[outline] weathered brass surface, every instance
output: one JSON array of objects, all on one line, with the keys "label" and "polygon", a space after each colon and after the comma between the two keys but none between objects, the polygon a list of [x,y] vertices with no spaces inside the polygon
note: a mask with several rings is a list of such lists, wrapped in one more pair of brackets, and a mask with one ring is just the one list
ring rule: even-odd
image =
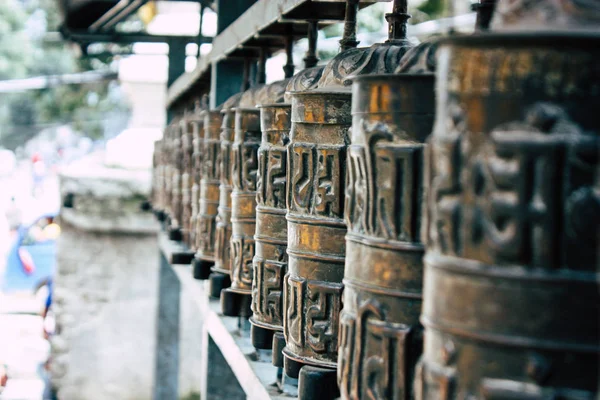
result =
[{"label": "weathered brass surface", "polygon": [[183,211],[182,202],[182,184],[183,162],[182,133],[181,119],[174,121],[170,130],[170,137],[169,156],[170,160],[169,167],[169,173],[167,178],[170,182],[169,195],[169,237],[173,240],[181,240],[182,216]]},{"label": "weathered brass surface", "polygon": [[[346,231],[343,214],[346,151],[351,120],[350,111],[350,91],[330,92],[305,91],[292,95],[292,126],[288,151],[288,212],[286,217],[288,224],[288,274],[285,284],[285,315],[284,332],[286,340],[284,355],[293,361],[303,364],[335,368],[337,363],[338,328],[341,299],[345,247],[343,241]],[[293,376],[292,371],[288,368],[289,375]]]},{"label": "weathered brass surface", "polygon": [[[349,76],[392,72],[410,45],[405,39],[391,39],[387,42],[367,48],[350,48],[337,55],[325,67],[315,89],[291,93],[292,105],[292,125],[288,150],[288,214],[288,272],[285,282],[284,332],[286,343],[284,350],[286,374],[297,377],[302,364],[331,369],[337,368],[339,332],[339,319],[342,303],[345,251],[344,193],[346,178],[347,150],[350,139],[348,132],[351,124],[351,93]],[[352,34],[346,34],[340,43],[345,47],[355,42]],[[351,25],[356,21],[351,16],[345,21]],[[322,373],[323,382],[331,374]],[[311,392],[300,392],[301,398]]]},{"label": "weathered brass surface", "polygon": [[151,202],[153,211],[159,220],[164,219],[164,169],[165,169],[163,161],[164,155],[164,140],[160,139],[154,142],[153,162],[152,173],[152,183]]},{"label": "weathered brass surface", "polygon": [[196,229],[197,234],[196,241],[197,251],[193,266],[194,277],[201,279],[207,279],[215,260],[216,227],[220,193],[219,189],[220,179],[220,159],[221,149],[220,134],[223,116],[220,108],[203,112],[204,119],[202,149],[201,176],[199,194],[199,205]]},{"label": "weathered brass surface", "polygon": [[425,139],[431,132],[434,115],[434,74],[387,74],[383,75],[369,75],[356,78],[353,83],[351,144],[348,151],[345,217],[347,226],[343,308],[341,316],[338,367],[338,380],[342,398],[367,399],[375,392],[382,399],[405,399],[411,395],[414,368],[422,347],[422,328],[419,322],[421,308],[424,247],[420,239],[423,192],[423,156]]},{"label": "weathered brass surface", "polygon": [[[220,153],[219,166],[220,172],[219,199],[218,214],[216,218],[215,249],[214,265],[211,271],[224,275],[229,276],[231,267],[230,256],[231,222],[231,203],[232,181],[231,175],[232,143],[234,139],[235,107],[238,104],[242,94],[240,93],[233,96],[225,102],[221,111],[222,115],[222,124],[220,134]],[[218,293],[210,293],[214,295]]]},{"label": "weathered brass surface", "polygon": [[190,231],[189,236],[188,245],[192,251],[196,251],[198,247],[198,243],[199,237],[197,228],[198,224],[199,206],[200,186],[202,173],[204,134],[204,115],[205,111],[196,108],[194,113],[190,118],[190,122],[192,130],[192,151],[191,180],[191,199],[190,210],[191,214],[189,222]]},{"label": "weathered brass surface", "polygon": [[416,381],[417,399],[485,398],[570,399],[592,399],[598,387],[600,351],[600,316],[597,266],[600,201],[593,188],[600,152],[600,122],[594,111],[600,109],[600,38],[599,34],[537,33],[492,34],[450,39],[440,48],[437,81],[437,111],[429,165],[428,230],[422,322],[425,327],[424,351]]},{"label": "weathered brass surface", "polygon": [[162,157],[163,161],[163,178],[162,201],[162,210],[164,213],[164,219],[165,227],[168,229],[170,225],[171,211],[171,202],[172,194],[171,190],[172,184],[172,173],[173,169],[172,162],[172,143],[174,127],[173,122],[172,124],[167,125],[164,132],[163,143],[162,149],[163,149]]},{"label": "weathered brass surface", "polygon": [[182,162],[181,183],[181,223],[182,237],[183,241],[188,247],[192,246],[192,217],[193,213],[192,196],[194,181],[194,141],[198,141],[194,131],[198,132],[198,128],[194,126],[198,123],[198,118],[191,114],[186,113],[180,123],[181,131]]},{"label": "weathered brass surface", "polygon": [[[238,107],[234,110],[235,114],[235,132],[231,155],[231,175],[233,186],[231,197],[231,218],[232,232],[230,245],[231,249],[231,287],[221,293],[222,310],[225,315],[249,317],[253,274],[252,269],[252,262],[255,247],[254,236],[256,217],[256,186],[258,163],[258,149],[260,145],[260,132],[259,109]],[[240,104],[244,103],[244,96],[253,97],[253,93],[245,92]],[[254,88],[248,92],[254,92]]]},{"label": "weathered brass surface", "polygon": [[289,80],[284,80],[265,86],[265,100],[259,105],[261,137],[261,143],[258,153],[256,204],[255,253],[253,261],[252,310],[252,337],[253,345],[258,348],[271,349],[273,332],[283,330],[283,279],[287,270],[287,224],[285,219],[286,207],[286,146],[289,141],[290,119],[291,109],[289,104],[283,104],[285,91]]},{"label": "weathered brass surface", "polygon": [[262,136],[261,145],[258,152],[258,165],[256,223],[255,239],[256,250],[253,262],[253,280],[252,303],[253,344],[259,348],[272,348],[267,337],[263,346],[256,340],[255,327],[273,331],[283,331],[283,278],[287,270],[287,224],[285,219],[286,205],[286,146],[289,140],[291,106],[287,104],[269,104],[260,106],[260,117]]}]

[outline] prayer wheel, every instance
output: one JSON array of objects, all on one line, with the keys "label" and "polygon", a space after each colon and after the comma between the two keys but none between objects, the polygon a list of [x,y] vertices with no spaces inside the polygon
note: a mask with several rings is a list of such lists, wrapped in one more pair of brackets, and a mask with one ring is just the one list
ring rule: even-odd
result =
[{"label": "prayer wheel", "polygon": [[181,119],[174,121],[170,129],[169,152],[170,163],[169,164],[169,173],[167,178],[170,182],[169,191],[169,238],[172,240],[181,240],[182,204],[182,192],[181,179],[183,171],[183,151],[181,143],[182,135]]},{"label": "prayer wheel", "polygon": [[216,231],[220,191],[219,192],[220,178],[220,157],[221,149],[220,134],[222,123],[221,107],[208,111],[204,111],[203,138],[201,145],[202,158],[201,163],[201,177],[200,181],[198,214],[196,220],[196,254],[192,263],[193,269],[193,276],[197,279],[208,279],[211,269],[215,262],[215,253]]},{"label": "prayer wheel", "polygon": [[283,278],[287,270],[287,226],[285,218],[286,206],[285,196],[286,173],[286,145],[289,140],[290,116],[290,104],[264,104],[259,106],[262,137],[258,155],[257,197],[255,242],[256,248],[253,264],[252,316],[250,320],[252,324],[252,343],[257,348],[271,349],[273,332],[282,331],[283,299],[282,292]]},{"label": "prayer wheel", "polygon": [[[402,399],[411,397],[415,365],[422,350],[422,328],[419,322],[422,296],[424,245],[420,241],[422,204],[424,198],[423,177],[425,140],[431,132],[434,118],[434,75],[430,72],[422,74],[406,73],[358,76],[353,82],[351,144],[348,151],[345,217],[347,226],[343,305],[340,321],[340,340],[338,360],[338,381],[343,399],[369,399],[376,392],[381,399]],[[423,50],[414,47],[405,57],[418,57]]]},{"label": "prayer wheel", "polygon": [[251,302],[253,271],[252,264],[255,246],[254,238],[256,219],[256,198],[258,159],[258,151],[261,137],[259,111],[255,106],[258,101],[258,96],[264,89],[255,87],[244,92],[237,107],[232,110],[235,118],[234,125],[234,135],[231,150],[231,180],[232,184],[231,199],[231,232],[230,246],[231,251],[230,260],[230,266],[231,287],[224,289],[221,293],[221,305],[223,314],[229,316],[239,316],[249,318],[251,314]]},{"label": "prayer wheel", "polygon": [[560,22],[598,17],[600,13],[594,2],[563,1],[570,7],[548,13],[560,3],[532,2],[525,7],[515,4],[497,16],[518,27],[516,19],[525,18],[523,31],[499,32],[447,39],[440,44],[437,78],[437,115],[430,145],[427,243],[422,321],[425,328],[424,349],[415,384],[418,399],[482,398],[489,399],[523,398],[532,399],[593,399],[598,388],[600,346],[600,298],[598,288],[598,228],[600,220],[600,198],[593,188],[600,155],[600,123],[593,111],[600,109],[600,36],[597,31],[583,32],[584,22],[565,29],[547,24],[532,26],[532,17],[551,16]]},{"label": "prayer wheel", "polygon": [[[266,101],[259,104],[262,137],[258,155],[259,165],[257,187],[256,228],[255,235],[256,251],[253,262],[254,273],[252,299],[251,337],[254,347],[258,349],[274,349],[273,361],[276,366],[283,367],[281,351],[285,345],[283,334],[283,290],[284,278],[287,272],[287,223],[285,217],[287,206],[286,198],[287,166],[287,148],[291,126],[291,110],[290,99],[285,93],[289,91],[306,90],[317,82],[321,75],[323,67],[314,67],[319,59],[315,58],[318,21],[309,21],[308,26],[308,49],[304,59],[306,68],[294,77],[266,86],[269,93],[266,97]],[[293,73],[292,44],[291,39],[286,42],[287,63],[283,68],[289,78]]]},{"label": "prayer wheel", "polygon": [[231,166],[232,158],[232,143],[234,139],[235,129],[235,108],[239,103],[243,93],[238,93],[230,98],[224,103],[221,111],[222,117],[222,124],[220,134],[220,157],[219,164],[220,174],[219,197],[218,214],[216,218],[215,249],[214,266],[211,268],[212,272],[210,276],[210,296],[216,298],[220,298],[221,290],[230,286],[231,282],[230,277],[231,264],[230,253],[231,227],[231,203],[232,181]]},{"label": "prayer wheel", "polygon": [[160,221],[164,220],[164,200],[163,202],[164,194],[164,169],[165,169],[163,160],[164,158],[164,139],[161,139],[154,142],[153,164],[152,177],[152,185],[151,202],[153,211],[158,220]]},{"label": "prayer wheel", "polygon": [[282,80],[266,86],[263,93],[263,100],[259,103],[261,138],[261,143],[258,153],[255,244],[256,250],[253,261],[252,316],[250,320],[252,324],[252,342],[255,347],[261,349],[271,349],[273,333],[282,332],[283,302],[283,279],[287,270],[287,224],[285,219],[286,205],[286,146],[289,141],[290,119],[290,104],[284,104],[284,96],[289,80]]},{"label": "prayer wheel", "polygon": [[[404,38],[365,48],[352,48],[357,44],[355,35],[357,2],[347,2],[344,38],[340,42],[344,50],[327,64],[315,89],[291,93],[292,105],[292,125],[288,150],[288,211],[286,216],[288,223],[288,273],[285,282],[285,299],[284,332],[286,343],[284,351],[286,375],[293,377],[300,376],[299,397],[305,398],[316,393],[313,388],[335,380],[338,355],[339,321],[342,300],[345,254],[345,237],[347,230],[344,220],[344,196],[347,166],[347,151],[350,140],[349,129],[351,125],[351,93],[349,76],[393,72],[402,56],[410,46]],[[396,32],[397,19],[391,18],[389,32]],[[325,396],[329,398],[337,393],[329,392]],[[302,375],[302,366],[309,366]]]},{"label": "prayer wheel", "polygon": [[190,231],[189,236],[188,245],[192,251],[196,251],[198,247],[199,236],[197,227],[198,223],[201,178],[202,174],[202,170],[204,147],[204,115],[206,111],[200,109],[198,103],[195,107],[194,113],[191,117],[192,139],[191,194],[191,198],[189,226]]},{"label": "prayer wheel", "polygon": [[194,136],[198,130],[195,126],[198,121],[198,117],[190,113],[185,113],[181,123],[181,132],[182,162],[183,164],[181,176],[181,224],[182,240],[188,247],[192,245],[191,241],[192,231],[192,213],[193,209],[192,198],[192,192],[194,181],[194,149],[193,142],[198,140]]}]

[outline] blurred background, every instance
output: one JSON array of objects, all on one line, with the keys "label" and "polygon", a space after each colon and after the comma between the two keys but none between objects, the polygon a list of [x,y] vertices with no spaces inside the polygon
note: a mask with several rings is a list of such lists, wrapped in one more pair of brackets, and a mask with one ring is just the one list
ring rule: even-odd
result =
[{"label": "blurred background", "polygon": [[[56,242],[62,232],[57,216],[60,208],[59,175],[70,167],[84,174],[102,167],[104,177],[125,169],[150,174],[153,141],[161,137],[166,120],[165,110],[166,88],[169,80],[168,43],[122,43],[100,42],[83,44],[65,40],[61,32],[63,17],[57,0],[1,0],[0,5],[0,388],[0,399],[52,399],[48,383],[47,364],[50,346],[47,340],[54,332],[52,309],[52,283],[56,265]],[[200,33],[200,4],[192,1],[149,1],[115,27],[116,32],[148,33],[153,35],[214,36],[216,31],[216,16],[211,10],[204,10],[202,29]],[[448,15],[444,0],[409,1],[412,16],[409,33],[415,41],[445,29],[443,15]],[[364,47],[385,40],[387,32],[384,16],[392,3],[381,3],[361,11],[359,17],[359,40]],[[338,52],[342,23],[320,30],[318,47],[320,63],[324,63]],[[185,48],[185,72],[193,71],[200,57],[209,53],[212,45],[188,43]],[[268,59],[267,82],[283,79],[284,53]],[[453,28],[471,27],[475,18],[465,0],[463,9],[454,10]],[[301,40],[294,48],[294,60],[300,70],[307,40]]]}]

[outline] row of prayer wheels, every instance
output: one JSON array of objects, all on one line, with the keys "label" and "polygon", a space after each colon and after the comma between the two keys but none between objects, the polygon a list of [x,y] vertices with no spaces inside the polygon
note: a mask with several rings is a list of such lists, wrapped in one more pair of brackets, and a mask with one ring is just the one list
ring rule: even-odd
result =
[{"label": "row of prayer wheels", "polygon": [[357,48],[355,33],[357,2],[348,1],[342,51],[324,66],[310,66],[285,80],[266,85],[257,84],[210,111],[202,104],[174,119],[156,146],[153,207],[165,217],[174,239],[181,239],[195,252],[194,277],[211,280],[211,295],[220,297],[224,315],[250,318],[254,347],[273,350],[273,362],[292,378],[300,377],[299,398],[390,399],[593,399],[598,395],[600,364],[599,224],[600,220],[600,119],[594,113],[600,109],[600,6],[592,2],[569,0],[561,2],[480,2],[476,34],[453,34],[414,46],[406,39],[406,2],[397,1],[387,19],[390,25],[390,40],[367,48]]}]

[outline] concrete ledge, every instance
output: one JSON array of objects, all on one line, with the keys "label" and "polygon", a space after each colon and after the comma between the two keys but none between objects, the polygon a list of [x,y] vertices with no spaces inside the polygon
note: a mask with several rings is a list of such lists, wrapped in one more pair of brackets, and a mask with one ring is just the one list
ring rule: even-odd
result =
[{"label": "concrete ledge", "polygon": [[[249,331],[240,331],[237,318],[223,316],[220,312],[220,301],[209,299],[208,282],[194,279],[189,265],[180,265],[172,264],[171,267],[179,279],[182,289],[187,291],[197,306],[204,321],[203,328],[204,334],[202,355],[204,359],[203,368],[199,373],[203,380],[203,398],[211,398],[209,385],[228,385],[228,382],[206,382],[207,368],[217,368],[213,365],[208,365],[209,354],[208,337],[213,341],[248,399],[257,400],[261,399],[286,400],[296,398],[280,393],[275,384],[277,372],[277,368],[271,364],[270,351],[268,356],[259,354],[252,345]],[[165,257],[178,251],[178,243],[167,240],[166,233],[162,232],[159,235],[159,247]]]}]

